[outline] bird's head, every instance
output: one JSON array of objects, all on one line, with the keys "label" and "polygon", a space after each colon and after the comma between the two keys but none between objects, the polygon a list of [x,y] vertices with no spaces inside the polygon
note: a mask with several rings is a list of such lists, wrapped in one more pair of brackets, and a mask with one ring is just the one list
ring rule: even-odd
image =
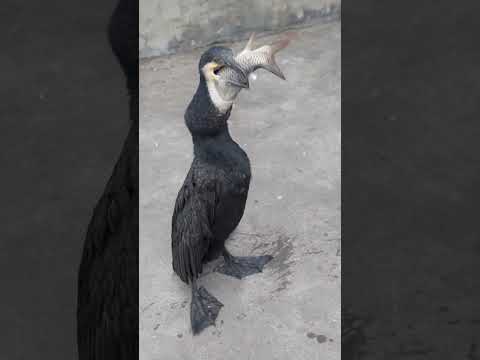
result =
[{"label": "bird's head", "polygon": [[[225,90],[225,86],[227,85],[240,88],[249,88],[249,82],[248,77],[234,58],[232,50],[228,48],[219,46],[215,46],[210,48],[202,54],[199,63],[199,69],[201,81],[205,81],[210,98],[216,107],[222,111],[230,107],[233,100],[229,98]],[[222,79],[219,72],[224,68],[230,68],[239,75],[235,79]],[[228,81],[228,85],[224,83]]]},{"label": "bird's head", "polygon": [[199,63],[199,69],[206,81],[215,82],[219,82],[219,71],[223,68],[227,66],[239,74],[239,81],[231,84],[243,88],[248,88],[249,86],[248,77],[234,58],[232,50],[228,48],[219,46],[215,46],[210,48],[202,54]]}]

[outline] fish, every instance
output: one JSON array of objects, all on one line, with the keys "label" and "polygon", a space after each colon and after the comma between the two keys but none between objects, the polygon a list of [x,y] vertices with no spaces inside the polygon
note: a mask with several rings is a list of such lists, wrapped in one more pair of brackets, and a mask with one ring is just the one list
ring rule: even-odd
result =
[{"label": "fish", "polygon": [[[264,69],[272,73],[278,77],[284,80],[286,79],[283,73],[277,64],[275,58],[275,54],[286,47],[296,34],[288,33],[285,37],[270,44],[262,46],[253,50],[253,43],[255,39],[255,33],[252,33],[244,49],[233,58],[244,72],[248,76],[258,69]],[[240,75],[236,71],[229,67],[225,66],[217,74],[219,77],[218,84],[220,92],[225,100],[234,100],[243,87],[233,85],[237,82]]]}]

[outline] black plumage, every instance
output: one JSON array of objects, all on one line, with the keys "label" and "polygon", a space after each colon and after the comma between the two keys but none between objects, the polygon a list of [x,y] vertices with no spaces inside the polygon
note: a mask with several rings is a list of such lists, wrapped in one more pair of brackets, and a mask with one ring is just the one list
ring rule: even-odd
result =
[{"label": "black plumage", "polygon": [[[202,264],[218,257],[223,249],[225,241],[241,220],[245,208],[251,175],[249,157],[230,135],[227,122],[231,109],[224,113],[220,112],[211,101],[203,73],[200,70],[200,82],[196,92],[185,113],[185,122],[192,136],[194,147],[194,161],[178,194],[172,220],[172,250],[173,268],[185,283],[197,278],[202,271]],[[200,60],[200,69],[207,61],[207,57]]]},{"label": "black plumage", "polygon": [[251,176],[250,162],[246,153],[232,138],[229,132],[228,123],[231,107],[223,113],[217,108],[211,98],[207,84],[207,79],[202,69],[207,63],[223,64],[224,60],[233,58],[230,49],[215,47],[207,51],[202,57],[199,64],[200,80],[197,90],[185,113],[185,122],[192,136],[194,148],[194,158],[189,171],[177,197],[172,220],[172,255],[173,269],[184,282],[192,284],[192,299],[191,316],[193,333],[197,333],[207,326],[213,324],[222,304],[203,288],[197,290],[196,280],[202,272],[203,264],[214,259],[223,254],[227,264],[216,270],[240,278],[261,271],[264,265],[271,258],[267,256],[262,257],[236,258],[230,255],[225,248],[225,242],[239,223],[244,213]]},{"label": "black plumage", "polygon": [[111,20],[109,31],[110,43],[120,62],[127,79],[127,86],[130,97],[130,129],[119,158],[103,193],[94,210],[87,232],[78,277],[77,326],[77,337],[79,360],[132,359],[138,357],[138,45],[137,31],[138,27],[138,2],[134,0],[120,0]]}]

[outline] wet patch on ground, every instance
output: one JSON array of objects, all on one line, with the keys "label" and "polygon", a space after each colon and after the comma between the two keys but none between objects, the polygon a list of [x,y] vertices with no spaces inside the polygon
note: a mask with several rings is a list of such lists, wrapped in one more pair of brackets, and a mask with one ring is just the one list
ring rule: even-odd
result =
[{"label": "wet patch on ground", "polygon": [[274,291],[275,292],[279,292],[285,290],[291,283],[290,279],[293,274],[292,268],[295,264],[295,260],[292,258],[294,254],[294,245],[296,238],[295,236],[290,236],[280,233],[276,233],[272,236],[274,240],[266,241],[265,237],[258,237],[254,244],[253,251],[261,249],[262,255],[271,255],[274,257],[267,266],[273,272],[276,281],[278,285]]}]

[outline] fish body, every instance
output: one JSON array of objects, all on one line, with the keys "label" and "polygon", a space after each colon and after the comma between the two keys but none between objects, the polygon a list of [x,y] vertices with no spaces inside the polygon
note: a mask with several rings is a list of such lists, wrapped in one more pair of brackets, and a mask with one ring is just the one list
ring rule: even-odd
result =
[{"label": "fish body", "polygon": [[[285,77],[277,64],[275,60],[275,54],[279,51],[287,46],[291,40],[291,36],[287,36],[287,37],[271,44],[262,46],[256,49],[253,49],[253,42],[255,38],[255,34],[252,34],[247,44],[243,50],[235,56],[235,60],[247,76],[251,74],[258,69],[262,68],[285,80]],[[220,92],[225,99],[231,101],[236,97],[242,88],[234,84],[238,82],[239,74],[230,67],[224,67],[218,72],[219,78],[219,84]]]}]

